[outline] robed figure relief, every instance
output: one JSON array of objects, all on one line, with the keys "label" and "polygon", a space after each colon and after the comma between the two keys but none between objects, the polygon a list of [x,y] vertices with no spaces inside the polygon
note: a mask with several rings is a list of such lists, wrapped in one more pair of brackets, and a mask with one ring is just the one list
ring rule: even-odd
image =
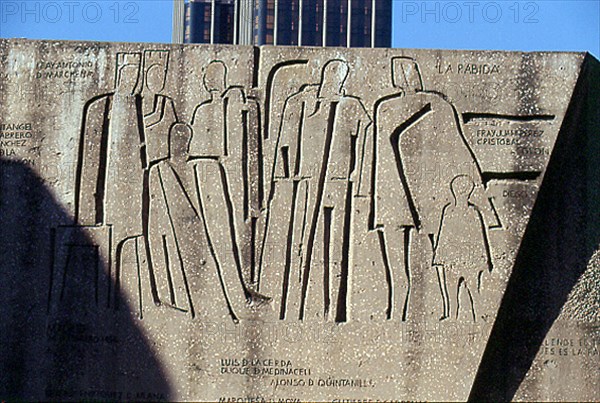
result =
[{"label": "robed figure relief", "polygon": [[[172,98],[161,93],[166,84],[169,56],[169,50],[148,50],[141,53],[116,53],[115,90],[93,98],[85,104],[78,156],[75,190],[75,218],[77,227],[86,227],[89,234],[94,234],[95,243],[88,246],[95,248],[98,261],[105,261],[110,275],[114,280],[114,284],[98,284],[95,293],[108,301],[102,305],[118,309],[118,299],[114,297],[123,289],[123,294],[132,300],[131,307],[142,317],[145,303],[161,304],[157,291],[156,280],[152,265],[148,240],[148,180],[150,167],[155,163],[168,157],[168,134],[171,126],[178,122]],[[69,231],[59,229],[59,233],[68,234],[58,240],[58,266],[54,273],[65,278],[79,271],[70,269],[72,262],[70,250],[63,259],[64,245],[74,242],[67,240]],[[61,281],[58,277],[58,283],[68,287],[69,281]]]},{"label": "robed figure relief", "polygon": [[[150,162],[149,179],[149,206],[147,238],[149,243],[152,291],[158,305],[195,316],[216,318],[226,316],[237,322],[248,301],[259,298],[246,287],[242,272],[234,221],[229,221],[233,216],[233,211],[241,211],[247,214],[236,223],[241,227],[249,213],[243,203],[250,204],[244,192],[243,164],[244,138],[247,134],[247,117],[240,104],[244,102],[225,97],[225,66],[219,62],[211,62],[204,75],[205,87],[212,96],[219,89],[219,97],[214,97],[196,108],[191,125],[172,122],[176,116],[172,100],[160,93],[165,83],[161,80],[165,58],[163,54],[155,51],[151,56],[152,63],[148,63],[144,121],[146,125],[147,148]],[[234,197],[230,196],[227,178],[232,177]],[[234,143],[230,147],[233,157],[228,160],[228,135]],[[217,119],[224,129],[219,133],[213,119]],[[213,180],[226,184],[215,189],[212,185]],[[198,301],[214,301],[211,305],[204,304],[198,305]],[[225,145],[223,149],[218,149],[219,138]]]},{"label": "robed figure relief", "polygon": [[[457,112],[449,101],[440,93],[424,90],[420,72],[417,64],[412,58],[396,57],[392,60],[393,85],[399,89],[398,93],[380,100],[376,107],[376,139],[375,168],[376,176],[373,197],[374,218],[373,227],[378,230],[390,287],[390,298],[388,310],[388,318],[394,317],[406,320],[409,314],[412,289],[412,268],[407,255],[411,247],[412,238],[417,238],[417,243],[422,250],[430,250],[424,256],[432,256],[435,240],[440,224],[439,212],[453,199],[448,186],[454,178],[460,175],[468,175],[476,186],[482,187],[481,171],[473,153],[463,135]],[[437,265],[440,290],[444,289],[443,274]]]},{"label": "robed figure relief", "polygon": [[213,61],[204,68],[203,84],[210,98],[196,107],[191,121],[192,135],[189,146],[190,169],[194,171],[197,195],[205,223],[208,244],[216,264],[222,269],[225,283],[241,287],[244,298],[233,292],[230,301],[234,311],[241,311],[250,303],[261,304],[269,299],[257,293],[248,286],[250,282],[250,267],[252,263],[252,221],[259,212],[255,182],[256,164],[252,164],[248,156],[249,148],[256,144],[258,133],[258,125],[251,123],[259,120],[259,112],[258,103],[246,96],[243,87],[227,86],[227,68],[222,61]]},{"label": "robed figure relief", "polygon": [[[370,184],[372,200],[368,226],[376,233],[384,266],[388,300],[386,318],[409,319],[415,273],[414,267],[433,267],[439,286],[443,319],[458,316],[461,295],[467,295],[475,319],[483,270],[470,270],[465,261],[458,261],[448,251],[458,250],[453,222],[462,217],[469,226],[468,252],[492,267],[480,191],[483,187],[481,169],[462,132],[460,116],[443,94],[425,90],[417,62],[407,57],[392,57],[392,84],[398,91],[377,101],[374,106],[375,126],[360,97],[347,94],[346,85],[351,69],[346,61],[335,59],[324,63],[318,82],[304,85],[285,99],[273,140],[272,166],[263,167],[260,105],[243,87],[228,84],[228,68],[223,62],[216,59],[203,68],[202,84],[209,96],[194,109],[190,123],[179,123],[173,99],[164,93],[168,75],[169,51],[151,50],[141,53],[117,53],[114,91],[90,99],[84,110],[75,189],[75,216],[78,227],[87,227],[96,243],[81,245],[70,239],[71,227],[57,230],[56,236],[63,244],[57,254],[59,296],[76,271],[67,268],[75,262],[90,261],[95,268],[105,259],[115,288],[105,291],[96,286],[91,292],[106,299],[106,307],[124,287],[141,317],[146,302],[194,317],[199,314],[198,300],[220,301],[213,313],[237,321],[249,306],[272,300],[279,319],[348,321],[351,314],[353,219],[354,199],[361,187],[366,141],[374,128]],[[257,221],[264,213],[265,221],[257,241]],[[422,261],[408,259],[412,249]],[[263,188],[268,193],[266,206],[262,206]],[[83,250],[86,255],[76,260],[73,256]],[[263,172],[269,185],[262,187]],[[279,255],[264,253],[275,248]]]},{"label": "robed figure relief", "polygon": [[198,182],[197,167],[194,162],[189,160],[188,148],[192,137],[192,129],[188,124],[176,123],[169,132],[169,158],[156,163],[150,170],[150,228],[149,239],[151,247],[152,264],[157,280],[157,290],[162,305],[190,315],[195,316],[216,318],[229,316],[232,320],[237,322],[241,307],[245,300],[245,291],[234,266],[220,266],[215,250],[219,246],[213,244],[207,228],[205,210],[200,198],[200,189],[202,185]]},{"label": "robed figure relief", "polygon": [[283,271],[273,269],[278,262],[267,263],[264,258],[262,272],[266,278],[267,293],[281,296],[278,302],[280,318],[302,319],[313,318],[342,322],[347,320],[348,306],[348,285],[350,274],[350,256],[352,203],[359,162],[357,156],[372,121],[360,99],[347,94],[344,87],[349,73],[349,65],[343,60],[330,60],[323,68],[320,83],[305,86],[286,100],[276,143],[272,178],[271,216],[263,243],[271,243],[282,232],[286,238],[283,242],[288,245],[285,255]]},{"label": "robed figure relief", "polygon": [[85,105],[75,186],[75,218],[78,226],[107,227],[107,239],[102,239],[99,254],[107,262],[115,283],[115,290],[108,290],[113,295],[118,295],[120,287],[127,287],[137,301],[133,306],[137,307],[141,316],[141,287],[137,286],[142,272],[146,273],[146,247],[143,237],[144,232],[142,219],[144,184],[147,161],[145,148],[142,105],[140,91],[143,79],[141,75],[142,57],[141,53],[117,53],[114,91],[92,99]]}]

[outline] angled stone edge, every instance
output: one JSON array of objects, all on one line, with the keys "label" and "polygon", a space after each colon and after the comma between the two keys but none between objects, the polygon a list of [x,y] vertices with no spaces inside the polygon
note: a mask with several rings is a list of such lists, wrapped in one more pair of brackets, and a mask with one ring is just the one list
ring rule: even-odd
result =
[{"label": "angled stone edge", "polygon": [[598,400],[597,384],[600,375],[598,369],[600,334],[600,300],[598,296],[598,251],[600,226],[598,221],[600,178],[597,168],[600,125],[598,110],[600,105],[600,62],[587,53],[556,143],[509,283],[471,394],[471,400],[522,400],[531,401]]}]

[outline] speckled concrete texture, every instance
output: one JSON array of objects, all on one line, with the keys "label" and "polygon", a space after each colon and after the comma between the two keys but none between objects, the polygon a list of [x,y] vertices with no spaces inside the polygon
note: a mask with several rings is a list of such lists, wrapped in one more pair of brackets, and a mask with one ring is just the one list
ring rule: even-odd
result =
[{"label": "speckled concrete texture", "polygon": [[10,40],[0,40],[0,399],[170,401],[321,401],[354,402],[421,400],[600,400],[599,268],[600,209],[598,60],[580,53],[209,46]]}]

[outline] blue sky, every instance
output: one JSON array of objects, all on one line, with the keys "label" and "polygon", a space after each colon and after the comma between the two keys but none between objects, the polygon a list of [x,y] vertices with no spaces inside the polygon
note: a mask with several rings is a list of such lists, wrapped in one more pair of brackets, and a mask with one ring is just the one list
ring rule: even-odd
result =
[{"label": "blue sky", "polygon": [[[394,0],[393,21],[393,47],[413,48],[476,49],[588,51],[600,58],[600,0],[517,0],[483,1],[475,0],[453,1]],[[24,37],[38,39],[58,39],[149,42],[171,42],[172,0],[0,0],[0,37]]]}]

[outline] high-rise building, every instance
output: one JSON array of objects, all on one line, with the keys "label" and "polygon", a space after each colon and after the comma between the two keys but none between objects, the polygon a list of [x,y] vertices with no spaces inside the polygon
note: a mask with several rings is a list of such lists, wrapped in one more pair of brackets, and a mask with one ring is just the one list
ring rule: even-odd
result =
[{"label": "high-rise building", "polygon": [[180,43],[244,44],[265,45],[338,46],[345,47],[391,47],[391,32],[392,0],[188,0],[174,0],[173,35],[173,42]]}]

